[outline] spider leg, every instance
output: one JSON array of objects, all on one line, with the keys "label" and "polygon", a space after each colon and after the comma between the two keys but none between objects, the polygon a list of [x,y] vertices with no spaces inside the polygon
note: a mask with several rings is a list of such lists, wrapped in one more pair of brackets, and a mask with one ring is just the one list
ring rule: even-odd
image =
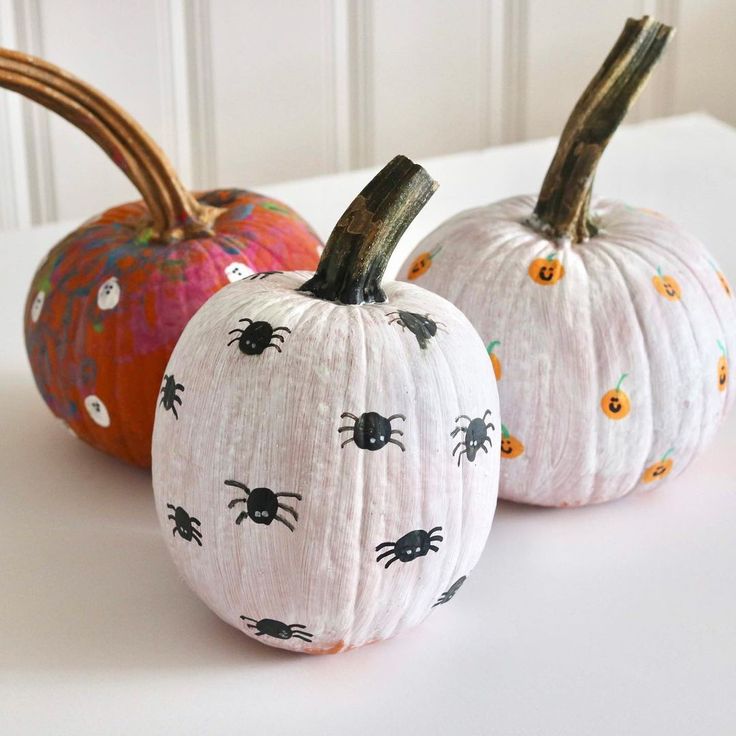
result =
[{"label": "spider leg", "polygon": [[347,440],[343,441],[341,444],[341,449],[346,445],[355,440],[352,437]]},{"label": "spider leg", "polygon": [[378,562],[387,557],[394,555],[395,553],[394,549],[393,548],[387,551],[386,551],[381,554],[376,558],[376,562]]},{"label": "spider leg", "polygon": [[481,450],[482,448],[488,455],[488,450],[485,446],[485,443],[484,443],[480,445]]},{"label": "spider leg", "polygon": [[236,337],[227,343],[227,346],[229,346],[234,343],[239,341],[240,337]]},{"label": "spider leg", "polygon": [[[259,637],[265,635],[266,632],[257,632],[256,635],[257,636]],[[250,626],[249,624],[249,628],[257,628],[254,626]]]},{"label": "spider leg", "polygon": [[491,424],[490,422],[486,425],[486,429],[490,428],[494,430],[495,432],[495,424],[494,426],[492,422]]},{"label": "spider leg", "polygon": [[444,540],[443,536],[439,535],[435,536],[431,536],[429,541],[434,542],[439,542],[444,541]]},{"label": "spider leg", "polygon": [[159,393],[161,394],[165,392],[165,388],[163,387],[162,387]]},{"label": "spider leg", "polygon": [[389,566],[399,559],[398,557],[394,557],[388,561],[385,566],[385,569],[388,569]]},{"label": "spider leg", "polygon": [[434,545],[430,545],[429,549],[434,551],[437,552],[439,551],[439,549],[438,547]]},{"label": "spider leg", "polygon": [[172,536],[176,536],[176,535],[178,531],[178,527],[175,526],[172,531]]},{"label": "spider leg", "polygon": [[282,335],[274,333],[273,335],[272,333],[272,339],[278,339],[283,343],[285,339],[286,338]]},{"label": "spider leg", "polygon": [[228,508],[230,509],[234,508],[235,505],[239,503],[247,503],[247,498],[238,498],[231,500],[228,504]]},{"label": "spider leg", "polygon": [[[311,643],[312,639],[300,635],[301,633],[302,632],[298,632],[291,635],[293,636],[291,637],[299,639],[306,642]],[[312,636],[311,634],[310,637]]]},{"label": "spider leg", "polygon": [[177,420],[178,420],[178,414],[175,406],[172,404],[171,410]]},{"label": "spider leg", "polygon": [[246,616],[242,615],[239,617],[243,620],[245,620],[252,621],[253,623],[257,623],[257,620]]},{"label": "spider leg", "polygon": [[442,597],[431,607],[435,607],[439,605],[443,604],[447,602],[447,600],[443,600]]},{"label": "spider leg", "polygon": [[248,322],[249,324],[253,324],[253,320],[252,320],[248,318],[243,318],[237,321],[242,322]]},{"label": "spider leg", "polygon": [[473,420],[472,419],[466,415],[459,415],[455,420],[456,424],[461,418],[464,418],[468,420],[469,422]]},{"label": "spider leg", "polygon": [[458,449],[463,446],[464,442],[460,441],[455,447],[452,454],[454,456]]},{"label": "spider leg", "polygon": [[400,430],[396,429],[392,430],[391,430],[390,434],[392,435],[397,434],[403,436],[404,432]]},{"label": "spider leg", "polygon": [[487,416],[492,416],[492,414],[491,410],[487,409],[486,409],[482,417],[482,418],[484,421]]},{"label": "spider leg", "polygon": [[292,507],[284,504],[278,503],[278,507],[287,512],[293,515],[294,519],[298,522],[298,512]]},{"label": "spider leg", "polygon": [[195,517],[190,517],[190,522],[193,524],[197,524],[195,525],[200,526],[201,524],[200,520],[199,520]]},{"label": "spider leg", "polygon": [[166,517],[170,520],[174,520],[175,522],[175,516],[173,515],[168,515],[168,517]]},{"label": "spider leg", "polygon": [[288,521],[278,514],[276,514],[274,518],[286,526],[293,532],[294,528],[293,524]]},{"label": "spider leg", "polygon": [[340,418],[350,418],[356,421],[358,420],[358,417],[353,414],[349,412],[345,412],[341,414]]},{"label": "spider leg", "polygon": [[404,451],[405,453],[405,447],[402,443],[397,440],[391,438],[387,441],[398,446],[399,446],[403,453]]},{"label": "spider leg", "polygon": [[343,426],[345,427],[340,427],[337,432],[341,432],[350,430],[350,431],[354,430],[354,426]]},{"label": "spider leg", "polygon": [[171,509],[175,511],[176,509],[176,508],[173,504],[167,503],[167,508]]},{"label": "spider leg", "polygon": [[235,328],[235,329],[229,331],[228,334],[232,334],[236,333],[239,335],[243,335],[241,334],[245,331],[239,328]]},{"label": "spider leg", "polygon": [[281,326],[279,327],[273,328],[273,332],[276,332],[280,330],[283,330],[289,333],[291,333],[291,329],[287,327],[283,326]]},{"label": "spider leg", "polygon": [[461,459],[463,454],[467,454],[467,450],[463,449],[458,455],[458,467],[459,467],[461,463]]},{"label": "spider leg", "polygon": [[399,418],[404,421],[406,420],[406,416],[405,416],[401,414],[395,414],[388,417],[388,421],[390,422],[395,419]]},{"label": "spider leg", "polygon": [[248,494],[250,493],[250,489],[246,485],[234,480],[225,480],[224,483],[225,485],[232,486],[239,488],[243,490]]},{"label": "spider leg", "polygon": [[202,545],[201,539],[201,535],[194,534],[193,533],[192,538],[197,544],[197,545],[201,547]]},{"label": "spider leg", "polygon": [[[301,624],[291,624],[290,623],[289,628],[293,629],[296,628],[306,629],[306,626]],[[304,631],[305,632],[298,632],[296,633],[301,633],[307,635],[312,636],[312,634],[308,632]]]},{"label": "spider leg", "polygon": [[282,351],[280,347],[279,346],[272,343],[269,343],[264,350],[270,347],[274,348],[279,352],[281,353]]},{"label": "spider leg", "polygon": [[175,386],[176,389],[181,391],[185,390],[185,387],[181,384],[177,383]]},{"label": "spider leg", "polygon": [[247,511],[242,511],[235,521],[236,525],[240,525],[244,520],[248,518],[248,514]]},{"label": "spider leg", "polygon": [[442,531],[442,527],[440,525],[429,530],[428,534],[431,536],[433,534],[438,531]]},{"label": "spider leg", "polygon": [[173,399],[173,401],[178,403],[181,404],[182,404],[181,398],[179,396],[175,395]]},{"label": "spider leg", "polygon": [[395,542],[385,542],[380,544],[375,547],[375,551],[377,551],[380,549],[387,547],[391,547],[395,546]]},{"label": "spider leg", "polygon": [[395,315],[397,315],[400,313],[397,311],[392,311],[394,312],[386,313],[387,318],[389,316]]},{"label": "spider leg", "polygon": [[450,435],[453,439],[459,432],[463,431],[467,431],[467,427],[457,426]]}]

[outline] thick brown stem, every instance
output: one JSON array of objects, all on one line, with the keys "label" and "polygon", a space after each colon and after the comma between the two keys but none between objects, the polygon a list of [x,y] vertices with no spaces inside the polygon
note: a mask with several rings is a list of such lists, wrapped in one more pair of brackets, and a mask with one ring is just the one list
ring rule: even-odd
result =
[{"label": "thick brown stem", "polygon": [[602,66],[577,103],[562,133],[557,150],[544,180],[534,213],[532,225],[554,237],[567,237],[573,242],[580,242],[595,234],[596,229],[589,216],[589,206],[596,167],[609,141],[647,81],[668,40],[673,33],[673,29],[648,17],[638,20],[628,19],[620,36]]},{"label": "thick brown stem", "polygon": [[402,156],[397,156],[375,176],[349,206],[336,225],[325,247],[316,272],[301,288],[319,298],[346,304],[359,304],[387,301],[380,284],[389,259],[405,230],[433,194],[438,185],[421,166]]},{"label": "thick brown stem", "polygon": [[6,49],[0,49],[0,86],[17,92],[62,116],[85,133],[100,146],[138,189],[150,212],[156,239],[164,242],[211,233],[212,222],[222,210],[200,204],[182,184],[166,156],[135,120],[114,102],[95,89],[61,69],[39,58]]}]

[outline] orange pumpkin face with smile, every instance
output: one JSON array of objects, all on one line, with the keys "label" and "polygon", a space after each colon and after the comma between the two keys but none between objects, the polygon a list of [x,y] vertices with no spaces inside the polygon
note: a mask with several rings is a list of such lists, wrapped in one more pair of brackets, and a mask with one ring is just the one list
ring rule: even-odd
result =
[{"label": "orange pumpkin face with smile", "polygon": [[505,426],[502,424],[501,456],[502,458],[513,459],[523,454],[525,449],[523,443],[517,438],[511,435]]},{"label": "orange pumpkin face with smile", "polygon": [[557,253],[552,253],[546,258],[535,259],[530,265],[528,269],[528,273],[531,279],[536,283],[542,285],[553,285],[565,276],[565,270],[563,265],[557,258]]},{"label": "orange pumpkin face with smile", "polygon": [[717,382],[718,390],[722,392],[726,390],[728,383],[728,361],[725,347],[721,341],[717,342],[723,354],[719,357],[717,365]]},{"label": "orange pumpkin face with smile", "polygon": [[441,248],[440,247],[430,252],[428,251],[419,254],[414,260],[410,266],[407,276],[408,280],[414,280],[425,274],[431,267],[433,259],[440,252]]},{"label": "orange pumpkin face with smile", "polygon": [[673,466],[673,460],[669,456],[673,450],[669,450],[659,461],[646,468],[641,479],[645,483],[650,483],[662,479],[671,473]]},{"label": "orange pumpkin face with smile", "polygon": [[652,280],[655,289],[665,298],[670,301],[677,301],[681,299],[681,289],[679,284],[675,278],[665,274],[658,268],[658,275],[654,276]]},{"label": "orange pumpkin face with smile", "polygon": [[620,420],[626,417],[630,412],[630,400],[628,396],[620,387],[627,374],[622,374],[615,389],[610,390],[602,397],[600,405],[602,410],[607,417],[613,420]]}]

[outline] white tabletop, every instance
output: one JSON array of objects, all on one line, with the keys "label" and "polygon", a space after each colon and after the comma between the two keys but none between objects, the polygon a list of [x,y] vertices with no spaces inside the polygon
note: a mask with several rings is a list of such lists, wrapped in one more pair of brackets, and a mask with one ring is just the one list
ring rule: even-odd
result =
[{"label": "white tabletop", "polygon": [[[161,540],[148,475],[94,451],[66,433],[37,395],[25,358],[21,332],[23,300],[35,266],[47,249],[75,223],[0,235],[0,581],[0,734],[105,734],[385,734],[619,735],[734,734],[736,721],[736,415],[730,417],[713,446],[685,474],[657,491],[594,508],[547,510],[501,503],[484,557],[460,594],[419,628],[391,641],[332,657],[297,656],[260,645],[219,620],[182,584]],[[687,116],[624,129],[615,138],[601,165],[596,191],[669,214],[700,236],[736,283],[736,241],[731,224],[736,203],[736,131],[705,116]],[[513,194],[536,191],[554,147],[550,140],[423,161],[442,187],[411,227],[392,265],[396,268],[420,236],[457,210]],[[263,188],[298,208],[323,236],[369,177],[365,171]]]}]

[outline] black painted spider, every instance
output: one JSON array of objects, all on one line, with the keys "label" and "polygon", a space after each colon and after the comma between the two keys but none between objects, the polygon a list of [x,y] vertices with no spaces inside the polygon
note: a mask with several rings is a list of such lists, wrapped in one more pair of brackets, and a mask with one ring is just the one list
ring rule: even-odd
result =
[{"label": "black painted spider", "polygon": [[404,535],[395,542],[385,542],[376,546],[375,552],[385,548],[390,548],[377,556],[376,563],[388,556],[392,556],[385,565],[386,570],[395,561],[399,560],[405,563],[422,556],[426,556],[430,550],[436,552],[440,549],[432,543],[443,541],[443,537],[439,535],[433,536],[436,532],[442,531],[442,527],[433,527],[429,532],[422,530],[414,530]]},{"label": "black painted spider", "polygon": [[343,412],[340,419],[349,418],[355,421],[352,425],[340,427],[337,432],[352,431],[354,435],[341,443],[341,448],[353,441],[359,448],[373,451],[381,449],[389,443],[399,446],[401,450],[405,451],[404,445],[399,441],[393,438],[392,435],[398,435],[403,436],[403,431],[391,428],[391,421],[395,419],[407,420],[403,414],[394,414],[387,418],[375,412],[367,412],[357,416],[348,412]]},{"label": "black painted spider", "polygon": [[453,457],[460,447],[465,447],[458,455],[458,466],[460,466],[462,455],[466,453],[468,461],[473,462],[479,449],[483,449],[487,454],[488,450],[485,446],[486,441],[492,447],[492,442],[487,431],[489,428],[495,431],[495,427],[490,421],[487,425],[484,420],[493,413],[487,409],[481,418],[472,419],[466,415],[460,415],[455,420],[456,424],[461,419],[466,419],[469,423],[467,427],[461,426],[457,426],[450,435],[454,438],[460,431],[464,432],[464,438],[457,444],[452,453]]},{"label": "black painted spider", "polygon": [[285,525],[293,532],[294,528],[292,523],[278,514],[280,509],[292,515],[295,522],[298,521],[298,512],[292,507],[279,502],[278,498],[294,498],[301,501],[303,497],[297,493],[276,493],[265,487],[250,489],[245,485],[235,480],[225,480],[225,485],[236,487],[245,492],[245,497],[237,498],[230,501],[227,507],[231,509],[240,503],[246,503],[246,511],[241,512],[235,522],[239,526],[245,519],[249,518],[256,524],[270,525],[274,519]]},{"label": "black painted spider", "polygon": [[247,355],[259,355],[271,346],[281,353],[281,347],[273,340],[279,340],[282,344],[286,338],[278,332],[292,333],[288,327],[273,327],[267,321],[254,321],[248,318],[243,318],[238,322],[248,322],[247,328],[243,329],[238,328],[231,330],[228,334],[237,333],[237,336],[228,342],[228,346],[237,341],[240,351]]},{"label": "black painted spider", "polygon": [[280,621],[271,619],[264,619],[258,620],[245,616],[241,615],[240,618],[245,621],[249,621],[254,622],[246,626],[257,631],[256,636],[270,636],[274,638],[285,640],[293,638],[299,639],[307,642],[311,642],[313,634],[305,630],[306,626],[299,624],[286,624]]},{"label": "black painted spider", "polygon": [[167,508],[172,510],[174,513],[168,515],[168,519],[173,520],[175,524],[171,535],[176,536],[177,532],[184,541],[195,541],[199,546],[203,546],[201,540],[202,536],[201,531],[196,527],[200,527],[200,521],[196,518],[191,516],[181,507],[176,507],[171,504],[167,504]]},{"label": "black painted spider", "polygon": [[272,275],[281,274],[284,272],[282,271],[265,271],[261,272],[258,272],[248,276],[243,280],[262,280]]},{"label": "black painted spider", "polygon": [[161,398],[159,403],[168,411],[171,410],[178,421],[178,415],[175,403],[182,404],[181,399],[177,392],[186,390],[182,384],[176,382],[174,375],[164,375],[164,386],[160,389]]},{"label": "black painted spider", "polygon": [[388,313],[387,317],[395,316],[389,322],[389,324],[396,323],[404,329],[409,329],[410,332],[414,334],[421,349],[426,349],[430,339],[436,335],[439,327],[445,327],[444,323],[437,322],[430,318],[428,314],[422,315],[421,314],[407,311],[399,310],[399,311]]},{"label": "black painted spider", "polygon": [[449,602],[455,595],[466,580],[466,576],[462,576],[451,585],[448,590],[441,594],[436,603],[431,607],[435,607]]}]

